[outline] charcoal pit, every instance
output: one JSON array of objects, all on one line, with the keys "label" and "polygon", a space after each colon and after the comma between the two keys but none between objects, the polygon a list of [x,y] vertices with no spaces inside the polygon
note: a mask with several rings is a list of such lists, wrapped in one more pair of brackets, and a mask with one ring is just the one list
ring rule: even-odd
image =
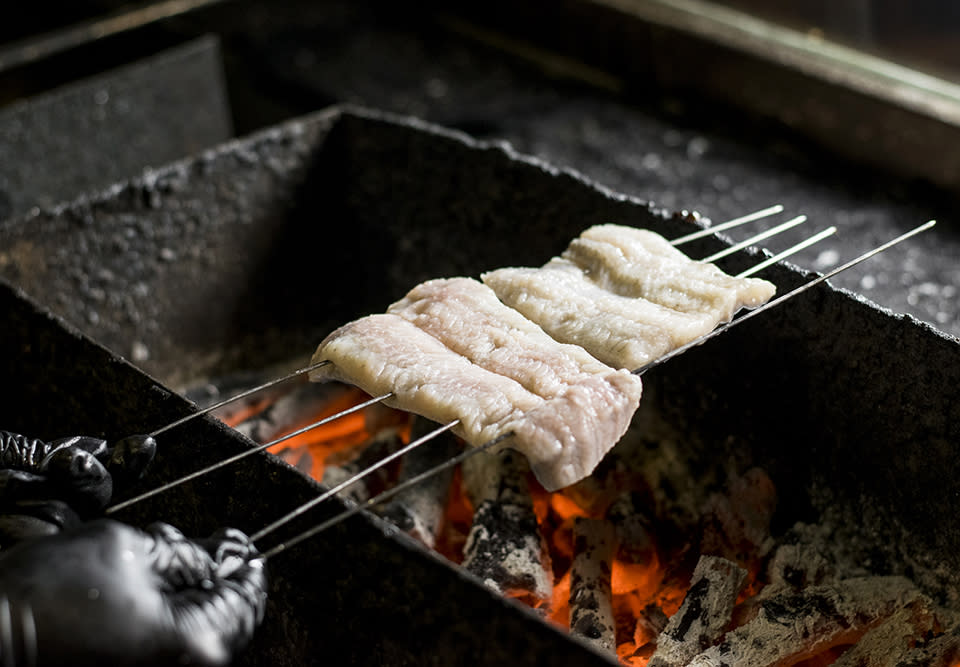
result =
[{"label": "charcoal pit", "polygon": [[[437,276],[474,275],[499,266],[541,264],[588,225],[612,221],[651,228],[669,237],[690,229],[690,220],[592,184],[576,174],[423,123],[353,108],[332,108],[164,167],[94,196],[0,225],[0,297],[9,321],[0,333],[1,367],[14,396],[0,407],[0,425],[46,438],[77,431],[112,438],[157,427],[190,409],[172,390],[238,369],[305,361],[320,338],[345,320],[382,309],[419,281]],[[957,602],[960,535],[949,500],[956,494],[960,369],[957,341],[911,318],[892,314],[851,293],[822,286],[645,375],[645,396],[636,422],[683,444],[692,467],[762,466],[778,487],[780,527],[829,513],[838,537],[877,574],[907,573],[939,602]],[[608,659],[541,622],[533,613],[489,593],[478,580],[454,568],[374,517],[362,516],[274,561],[269,617],[243,661],[251,663],[454,664],[465,654],[478,664],[603,664]],[[317,492],[317,484],[264,454],[137,506],[122,515],[133,524],[165,519],[196,535],[226,524],[253,531]],[[207,418],[161,437],[158,461],[142,485],[145,489],[249,446],[248,440]],[[810,278],[805,272],[782,264],[764,274],[784,292]],[[708,237],[689,250],[694,257],[718,250],[727,241]],[[740,253],[723,265],[732,272],[749,267],[758,257]],[[655,445],[635,455],[657,457]]]}]

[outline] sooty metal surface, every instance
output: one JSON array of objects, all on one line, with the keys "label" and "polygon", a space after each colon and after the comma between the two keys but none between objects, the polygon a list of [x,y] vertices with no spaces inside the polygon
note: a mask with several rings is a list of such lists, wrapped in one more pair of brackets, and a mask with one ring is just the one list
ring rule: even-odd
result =
[{"label": "sooty metal surface", "polygon": [[[671,238],[689,230],[690,222],[645,202],[611,193],[573,173],[418,122],[353,109],[331,109],[147,174],[101,195],[0,226],[0,272],[38,300],[121,354],[140,353],[137,363],[170,384],[222,371],[267,364],[301,351],[304,360],[323,335],[352,317],[381,310],[421,279],[472,274],[500,266],[541,264],[588,225],[612,221],[651,228]],[[822,286],[647,374],[638,421],[685,444],[695,467],[763,465],[778,485],[782,525],[832,510],[836,531],[875,573],[905,572],[941,599],[957,599],[960,532],[951,503],[960,479],[954,449],[960,438],[960,348],[957,341],[909,317],[895,316],[850,293]],[[278,583],[275,613],[293,615],[308,609],[326,622],[322,642],[364,642],[357,653],[402,663],[429,643],[481,631],[511,646],[514,615],[532,643],[547,629],[530,630],[517,610],[486,595],[469,595],[483,629],[441,624],[460,578],[406,542],[337,533],[288,558],[294,565]],[[205,529],[225,520],[246,529],[306,495],[314,486],[286,467],[259,459],[151,504],[150,513]],[[99,364],[76,363],[68,351],[33,363],[58,377],[66,369],[88,396],[104,396],[104,405],[85,415],[80,402],[68,403],[22,427],[85,419],[85,428],[140,430],[164,421],[138,422],[165,406],[141,376],[130,386],[104,374]],[[206,422],[190,430],[190,443],[171,444],[151,482],[216,458],[216,452],[243,446],[225,430]],[[445,639],[413,638],[414,650],[398,648],[408,632],[398,622],[424,614]],[[783,293],[809,278],[802,271],[783,264],[764,273]],[[302,621],[287,617],[285,642],[320,649]],[[402,554],[414,555],[419,591],[394,570]],[[691,256],[704,256],[727,243],[710,237],[689,248]],[[740,253],[722,264],[733,272],[754,264],[758,257]],[[342,615],[340,605],[375,605],[365,620]],[[378,523],[353,522],[342,530],[387,531]],[[37,387],[31,399],[51,403],[54,389]],[[318,561],[331,561],[334,573],[310,573]],[[244,496],[253,487],[269,510]],[[657,456],[655,442],[632,455]],[[29,345],[28,323],[17,346]],[[563,651],[563,660],[577,660],[581,653]],[[383,582],[367,578],[366,569],[384,576]],[[389,593],[391,603],[376,607],[376,600]],[[346,601],[347,589],[363,602]]]},{"label": "sooty metal surface", "polygon": [[111,72],[11,105],[0,112],[0,219],[24,214],[33,206],[48,206],[73,199],[88,190],[105,187],[150,165],[164,164],[228,139],[233,134],[217,38],[205,37]]}]

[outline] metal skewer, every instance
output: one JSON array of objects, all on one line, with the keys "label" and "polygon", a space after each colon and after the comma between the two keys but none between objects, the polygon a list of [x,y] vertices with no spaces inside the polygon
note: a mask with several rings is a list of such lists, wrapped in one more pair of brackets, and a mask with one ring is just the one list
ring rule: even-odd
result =
[{"label": "metal skewer", "polygon": [[331,488],[317,497],[303,504],[251,536],[250,539],[254,542],[308,511],[318,504],[331,497],[340,491],[392,461],[400,457],[458,425],[461,420],[455,419],[415,440],[397,451],[389,455],[355,475]]},{"label": "metal skewer", "polygon": [[124,508],[168,490],[225,466],[262,451],[297,436],[387,399],[393,395],[392,392],[371,399],[335,414],[328,416],[293,432],[271,441],[240,453],[177,479],[161,486],[109,507],[105,510],[105,514],[111,514]]},{"label": "metal skewer", "polygon": [[[267,449],[279,443],[389,398],[395,394],[390,392],[338,413],[331,415],[280,438],[240,453],[110,507],[105,511],[108,515],[124,508],[168,490],[247,457]],[[200,412],[189,415],[156,431],[152,435],[167,430],[210,411],[251,394],[325,365],[331,362],[321,361],[287,375],[226,399]],[[805,220],[805,216],[801,216],[743,242],[742,247],[772,236],[799,224]],[[384,461],[360,472],[338,485],[338,491],[361,479],[381,466]],[[786,257],[828,235],[821,233],[779,254],[780,258]],[[452,423],[446,427],[428,435],[418,441],[418,445],[436,436],[456,424]],[[332,494],[327,493],[313,503],[317,504]],[[752,214],[754,220],[763,211]],[[767,265],[770,260],[766,260],[762,265]],[[755,267],[751,271],[760,270]]]},{"label": "metal skewer", "polygon": [[269,381],[229,397],[217,403],[185,416],[149,433],[149,437],[155,437],[160,434],[175,427],[209,413],[236,401],[258,392],[272,387],[327,365],[329,361],[323,360],[296,370],[284,376]]},{"label": "metal skewer", "polygon": [[[358,410],[361,406],[355,406],[343,412],[320,420],[299,430],[203,469],[105,509],[105,514],[110,514],[135,503],[158,494],[223,466],[270,447],[300,434]],[[207,414],[238,400],[282,383],[329,364],[326,359],[296,370],[288,374],[243,391],[172,422],[149,433],[148,437],[154,437],[185,423]],[[368,402],[370,404],[384,400],[391,395],[388,394]]]},{"label": "metal skewer", "polygon": [[[275,546],[257,557],[266,560],[364,510],[386,501],[398,494],[441,472],[460,464],[469,458],[487,450],[513,436],[513,432],[506,432],[477,447],[472,447],[434,467],[401,483],[396,486],[381,493],[363,503],[359,504],[312,528],[305,531],[290,539]],[[253,541],[257,541],[271,532],[272,528],[268,527],[250,537]]]},{"label": "metal skewer", "polygon": [[936,220],[931,220],[908,232],[875,248],[815,279],[755,309],[693,341],[677,348],[640,368],[632,372],[637,375],[641,375],[647,371],[658,366],[690,349],[703,343],[729,330],[735,326],[790,299],[799,294],[874,256],[907,239],[931,228],[936,224]]},{"label": "metal skewer", "polygon": [[735,277],[742,278],[746,278],[780,261],[789,257],[797,252],[813,245],[835,233],[838,229],[834,226],[832,226],[795,245],[740,273]]},{"label": "metal skewer", "polygon": [[748,214],[711,227],[706,228],[678,238],[671,241],[671,245],[678,246],[691,241],[712,235],[719,232],[782,212],[784,209],[783,205],[779,204]]},{"label": "metal skewer", "polygon": [[741,250],[796,226],[806,222],[807,218],[805,215],[801,215],[729,247],[700,260],[703,263],[711,263],[735,253]]}]

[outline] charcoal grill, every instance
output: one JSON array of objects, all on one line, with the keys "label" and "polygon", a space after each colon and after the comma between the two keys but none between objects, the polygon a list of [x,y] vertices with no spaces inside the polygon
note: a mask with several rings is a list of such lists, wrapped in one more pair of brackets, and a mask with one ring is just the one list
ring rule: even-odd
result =
[{"label": "charcoal grill", "polygon": [[[281,125],[143,175],[105,192],[0,225],[3,311],[9,318],[0,332],[0,368],[14,395],[0,406],[3,427],[47,438],[79,431],[111,438],[158,427],[190,410],[172,389],[199,378],[289,360],[290,349],[308,356],[320,337],[347,319],[383,309],[418,281],[437,276],[472,275],[503,265],[542,263],[585,227],[610,220],[651,228],[670,238],[690,229],[690,219],[611,192],[572,172],[418,121],[350,107],[338,107]],[[960,591],[960,534],[949,499],[956,493],[960,371],[957,341],[909,317],[894,315],[850,292],[823,285],[648,374],[637,420],[684,443],[697,466],[708,467],[731,461],[766,468],[780,492],[779,522],[784,526],[830,509],[844,525],[840,529],[877,573],[906,573],[941,601],[954,601]],[[477,664],[604,664],[608,659],[545,624],[528,610],[501,598],[376,518],[361,516],[271,562],[272,594],[267,620],[243,659],[246,663],[455,664],[466,654]],[[126,510],[121,518],[136,524],[165,519],[198,536],[224,524],[255,530],[318,492],[317,484],[264,454]],[[211,419],[202,419],[161,437],[158,460],[140,487],[146,489],[251,446],[249,441]],[[783,292],[811,277],[793,266],[778,265],[765,274]],[[705,238],[689,251],[702,257],[728,244],[723,238]],[[758,261],[746,252],[724,265],[735,272]],[[311,522],[340,508],[333,506],[310,517]]]}]

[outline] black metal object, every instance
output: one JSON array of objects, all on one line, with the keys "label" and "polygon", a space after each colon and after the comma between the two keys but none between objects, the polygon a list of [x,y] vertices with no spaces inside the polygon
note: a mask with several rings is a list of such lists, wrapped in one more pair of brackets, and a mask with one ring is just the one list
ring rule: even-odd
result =
[{"label": "black metal object", "polygon": [[48,206],[77,197],[86,191],[102,188],[150,165],[164,164],[232,137],[230,111],[223,79],[219,42],[215,37],[205,37],[111,72],[11,105],[0,112],[0,219],[23,214],[33,207]]},{"label": "black metal object", "polygon": [[[647,203],[611,193],[570,172],[415,121],[348,109],[331,109],[166,167],[93,198],[0,226],[0,273],[95,338],[169,383],[282,360],[294,350],[306,358],[322,335],[349,318],[381,310],[417,282],[434,276],[472,275],[498,266],[540,264],[588,225],[613,220],[678,236],[690,224]],[[646,375],[638,422],[671,432],[701,469],[733,462],[766,467],[779,490],[784,524],[840,506],[854,550],[862,550],[875,572],[907,572],[937,597],[952,600],[960,588],[960,534],[950,502],[960,478],[953,449],[960,440],[959,343],[908,317],[896,317],[849,293],[822,286]],[[249,660],[268,656],[277,663],[332,661],[367,664],[453,664],[464,653],[480,664],[579,664],[600,659],[578,644],[560,643],[556,632],[374,520],[365,516],[277,559],[271,612]],[[0,411],[3,427],[47,438],[51,428],[112,438],[157,427],[188,409],[183,401],[117,357],[65,328],[8,287],[0,295],[8,320],[0,334],[0,374],[20,390]],[[139,506],[126,516],[130,521],[167,520],[191,534],[204,534],[221,524],[254,530],[315,493],[317,486],[286,465],[262,456]],[[211,420],[160,437],[157,462],[144,489],[233,453],[250,444]],[[782,292],[805,281],[805,273],[779,265],[766,274]],[[729,271],[744,269],[758,259],[743,253],[724,262]],[[708,237],[689,250],[703,256],[725,244]],[[656,456],[655,443],[630,455]]]}]

